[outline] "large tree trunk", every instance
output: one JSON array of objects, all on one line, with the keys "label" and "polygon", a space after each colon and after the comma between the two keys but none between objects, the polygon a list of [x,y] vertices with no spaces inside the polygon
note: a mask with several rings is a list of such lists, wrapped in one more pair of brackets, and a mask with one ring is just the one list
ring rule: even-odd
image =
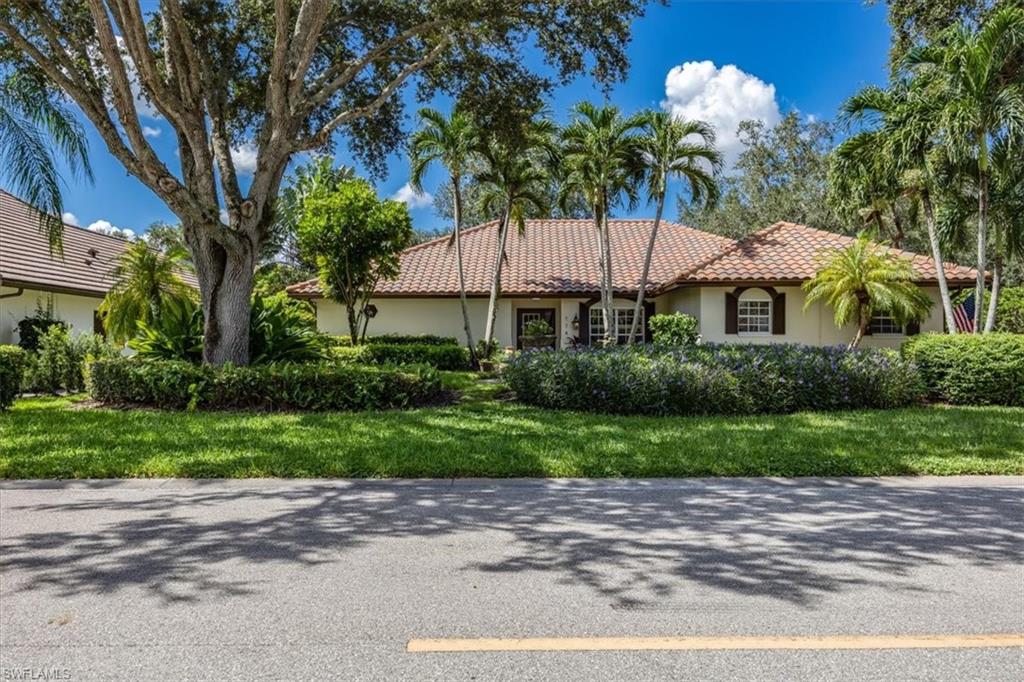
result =
[{"label": "large tree trunk", "polygon": [[665,202],[665,193],[663,190],[659,195],[655,218],[647,247],[641,279],[639,283],[632,324],[629,333],[628,344],[634,343],[643,309],[644,300],[651,262]]},{"label": "large tree trunk", "polygon": [[185,223],[185,235],[191,251],[197,277],[204,316],[204,335],[203,362],[218,366],[228,363],[236,365],[247,365],[249,361],[249,333],[255,257],[255,250],[242,246],[229,250],[211,238],[207,230],[191,228]]},{"label": "large tree trunk", "polygon": [[947,281],[945,275],[942,254],[936,227],[933,208],[929,192],[925,189],[921,194],[922,205],[925,215],[926,227],[937,273],[937,279],[947,332],[951,334],[957,333]]},{"label": "large tree trunk", "polygon": [[484,337],[485,341],[485,347],[489,350],[491,345],[497,309],[498,296],[500,292],[500,282],[509,225],[510,208],[506,204],[499,227],[499,243],[492,278],[488,307],[487,318]]},{"label": "large tree trunk", "polygon": [[460,182],[459,178],[452,177],[454,197],[454,229],[453,236],[461,307],[464,325],[464,331],[472,369],[477,369],[479,365],[472,333],[467,301],[461,240],[461,220],[462,204]]},{"label": "large tree trunk", "polygon": [[986,250],[987,231],[988,195],[987,141],[982,133],[979,137],[979,186],[978,193],[979,211],[977,245],[977,274],[975,294],[974,327],[974,333],[982,333],[982,312],[985,288],[985,271],[987,263]]},{"label": "large tree trunk", "polygon": [[993,332],[996,321],[998,302],[1000,293],[1001,283],[1002,257],[1001,253],[997,250],[993,258],[992,283],[990,298],[984,332]]}]

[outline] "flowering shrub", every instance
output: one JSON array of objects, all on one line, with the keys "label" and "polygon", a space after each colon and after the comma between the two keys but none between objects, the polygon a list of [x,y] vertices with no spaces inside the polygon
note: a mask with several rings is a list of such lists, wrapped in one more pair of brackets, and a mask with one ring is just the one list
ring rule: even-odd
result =
[{"label": "flowering shrub", "polygon": [[625,414],[716,414],[783,413],[804,410],[829,410],[900,407],[921,401],[925,388],[915,366],[892,351],[810,347],[791,345],[709,345],[669,349],[645,346],[526,352],[511,358],[502,376],[520,401],[539,406]]}]

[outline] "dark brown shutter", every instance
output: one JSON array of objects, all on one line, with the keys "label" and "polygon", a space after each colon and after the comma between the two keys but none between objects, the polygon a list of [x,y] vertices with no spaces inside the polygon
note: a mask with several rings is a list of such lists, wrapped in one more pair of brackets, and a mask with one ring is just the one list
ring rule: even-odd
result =
[{"label": "dark brown shutter", "polygon": [[738,295],[731,292],[725,292],[725,334],[738,334]]},{"label": "dark brown shutter", "polygon": [[784,335],[786,332],[786,295],[782,293],[778,293],[773,297],[772,314],[772,335]]},{"label": "dark brown shutter", "polygon": [[655,313],[655,303],[652,301],[645,301],[644,306],[644,331],[643,329],[644,337],[644,341],[650,344],[653,340],[649,323],[650,319]]},{"label": "dark brown shutter", "polygon": [[920,333],[920,321],[915,320],[907,323],[905,330],[905,335],[910,336],[916,335]]},{"label": "dark brown shutter", "polygon": [[589,345],[590,340],[589,337],[589,314],[590,304],[582,301],[579,305],[578,320],[578,337],[581,344],[585,345]]}]

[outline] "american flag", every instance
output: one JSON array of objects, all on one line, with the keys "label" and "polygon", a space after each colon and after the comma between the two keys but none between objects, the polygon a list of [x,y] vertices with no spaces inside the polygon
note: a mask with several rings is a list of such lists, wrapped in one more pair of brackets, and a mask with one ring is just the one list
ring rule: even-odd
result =
[{"label": "american flag", "polygon": [[969,333],[974,331],[975,295],[972,293],[959,305],[953,309],[953,315],[955,326],[958,332],[965,333]]}]

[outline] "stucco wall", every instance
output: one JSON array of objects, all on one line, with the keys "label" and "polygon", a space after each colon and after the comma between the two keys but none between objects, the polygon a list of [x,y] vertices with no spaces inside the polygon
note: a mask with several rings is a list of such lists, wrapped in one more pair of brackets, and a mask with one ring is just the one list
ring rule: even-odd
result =
[{"label": "stucco wall", "polygon": [[[0,343],[18,343],[17,323],[24,318],[34,314],[38,306],[46,309],[49,300],[52,300],[54,316],[68,324],[73,334],[93,332],[93,315],[102,299],[91,297],[62,294],[56,294],[26,289],[20,296],[0,299]],[[0,294],[13,293],[16,289],[4,286],[0,288]]]}]

